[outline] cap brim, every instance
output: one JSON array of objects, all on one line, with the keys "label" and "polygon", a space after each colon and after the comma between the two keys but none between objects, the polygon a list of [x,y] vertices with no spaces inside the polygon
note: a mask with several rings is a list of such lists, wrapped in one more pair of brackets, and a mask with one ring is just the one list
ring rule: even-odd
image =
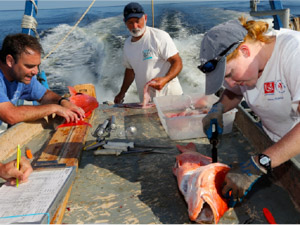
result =
[{"label": "cap brim", "polygon": [[141,13],[133,13],[129,14],[125,19],[125,23],[128,19],[133,18],[140,18],[145,14]]},{"label": "cap brim", "polygon": [[225,71],[226,61],[226,57],[223,57],[218,63],[216,69],[209,73],[206,73],[205,92],[206,95],[208,95],[216,93],[222,86],[224,81]]}]

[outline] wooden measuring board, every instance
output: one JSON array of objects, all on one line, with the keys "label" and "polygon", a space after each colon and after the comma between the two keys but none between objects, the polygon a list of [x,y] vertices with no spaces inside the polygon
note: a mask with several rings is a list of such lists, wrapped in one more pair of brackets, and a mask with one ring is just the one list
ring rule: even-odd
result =
[{"label": "wooden measuring board", "polygon": [[[91,127],[84,125],[68,127],[62,127],[57,129],[57,130],[53,135],[48,144],[43,151],[38,160],[39,161],[49,161],[56,160],[60,163],[64,163],[68,166],[75,166],[77,171],[79,163],[80,155],[85,143],[88,132]],[[60,206],[51,220],[51,223],[57,223],[61,224],[62,219],[64,214],[67,202],[71,191],[72,184],[67,192],[64,199]],[[78,92],[90,95],[91,96],[96,97],[95,89],[92,84],[83,84],[74,86],[75,90]],[[91,115],[84,119],[84,122],[92,123],[94,112]]]}]

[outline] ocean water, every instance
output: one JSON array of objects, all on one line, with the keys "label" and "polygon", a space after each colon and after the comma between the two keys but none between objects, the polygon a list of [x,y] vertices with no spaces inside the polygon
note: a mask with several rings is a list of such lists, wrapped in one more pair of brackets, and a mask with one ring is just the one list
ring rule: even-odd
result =
[{"label": "ocean water", "polygon": [[[50,89],[60,94],[67,92],[67,86],[85,83],[93,83],[96,88],[97,97],[99,102],[108,101],[113,101],[114,96],[118,93],[123,80],[124,68],[122,64],[122,52],[123,44],[129,33],[124,25],[122,13],[124,6],[128,2],[123,3],[105,4],[92,7],[80,24],[54,53],[42,61],[40,68],[46,72]],[[184,93],[204,93],[205,76],[197,68],[199,61],[200,44],[204,33],[213,26],[231,19],[236,19],[243,15],[250,19],[249,0],[237,1],[224,1],[196,1],[192,2],[182,1],[167,2],[154,1],[154,26],[168,32],[174,40],[182,58],[184,67],[179,77]],[[40,9],[37,16],[38,30],[45,55],[52,50],[61,39],[67,34],[84,12],[91,2],[86,0],[86,7],[73,8],[70,1],[70,8],[52,9]],[[0,10],[0,37],[1,43],[6,34],[21,32],[21,22],[24,10]],[[284,7],[290,7],[292,15],[300,15],[300,2],[291,0],[282,1]],[[125,97],[125,102],[139,102],[134,82]],[[152,26],[152,20],[151,1],[141,2],[148,16],[147,26]],[[268,1],[261,0],[259,10],[270,9]],[[272,25],[272,18],[263,18]]]}]

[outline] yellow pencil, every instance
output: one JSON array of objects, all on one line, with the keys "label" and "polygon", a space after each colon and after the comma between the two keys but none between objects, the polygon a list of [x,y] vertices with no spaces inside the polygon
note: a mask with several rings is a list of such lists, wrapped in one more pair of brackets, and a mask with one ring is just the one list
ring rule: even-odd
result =
[{"label": "yellow pencil", "polygon": [[[21,154],[20,145],[18,145],[17,150],[17,170],[19,170],[20,166],[20,165]],[[16,178],[16,187],[20,186],[19,185],[19,180],[20,179]]]}]

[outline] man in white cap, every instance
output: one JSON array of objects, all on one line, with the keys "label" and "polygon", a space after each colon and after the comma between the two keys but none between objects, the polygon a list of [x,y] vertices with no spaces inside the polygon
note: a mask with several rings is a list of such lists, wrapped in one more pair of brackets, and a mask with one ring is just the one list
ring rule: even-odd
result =
[{"label": "man in white cap", "polygon": [[123,102],[126,93],[133,81],[135,80],[140,101],[142,102],[144,97],[144,85],[149,82],[151,99],[156,96],[175,95],[179,95],[183,94],[181,86],[177,77],[182,68],[182,61],[177,49],[169,34],[164,31],[146,26],[147,18],[143,8],[139,3],[131,2],[124,7],[124,21],[131,35],[125,42],[124,47],[124,64],[126,68],[123,83],[120,91],[114,100],[115,103],[119,103]]},{"label": "man in white cap", "polygon": [[206,94],[212,94],[218,91],[223,84],[226,88],[219,100],[203,120],[203,127],[209,139],[212,133],[212,124],[216,125],[218,133],[222,133],[222,114],[237,106],[243,98],[248,105],[261,119],[263,129],[275,144],[265,149],[262,153],[251,156],[249,160],[243,163],[235,164],[226,176],[222,191],[223,195],[232,192],[231,196],[235,201],[231,202],[233,207],[236,200],[242,201],[243,197],[250,191],[254,183],[264,174],[270,174],[273,168],[278,166],[300,153],[300,143],[299,139],[300,127],[300,69],[299,65],[300,51],[300,32],[284,29],[275,32],[271,35],[266,35],[268,24],[262,21],[247,21],[243,17],[238,20],[232,20],[214,27],[207,32],[202,40],[200,56],[201,64],[198,68],[206,75]]}]

